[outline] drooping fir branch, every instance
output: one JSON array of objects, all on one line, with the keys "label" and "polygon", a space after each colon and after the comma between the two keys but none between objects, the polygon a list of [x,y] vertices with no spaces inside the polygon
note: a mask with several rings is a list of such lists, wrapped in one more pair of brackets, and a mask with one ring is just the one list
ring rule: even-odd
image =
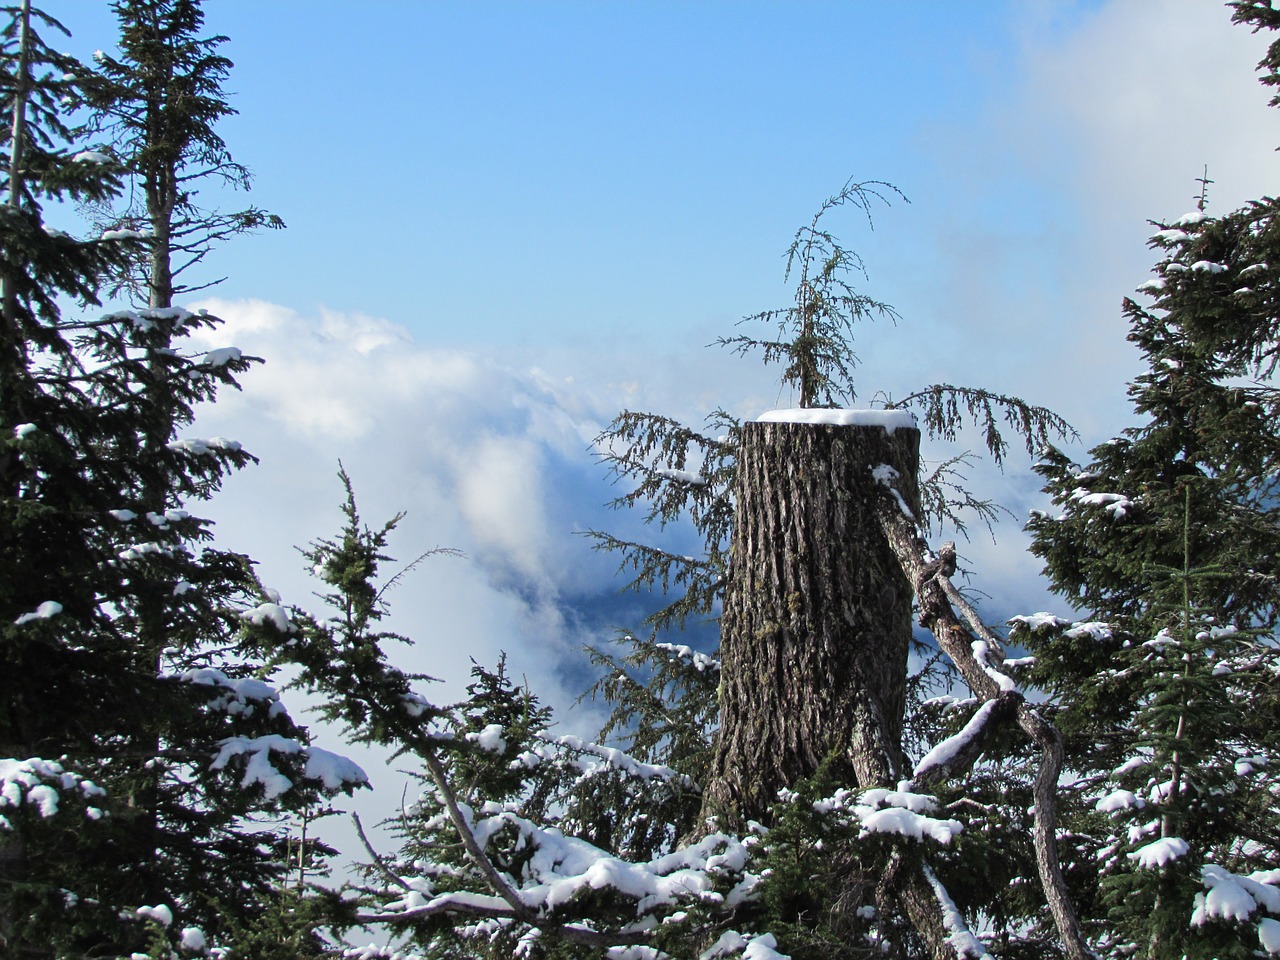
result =
[{"label": "drooping fir branch", "polygon": [[[628,636],[622,642],[631,648],[621,657],[606,649],[587,648],[592,663],[600,677],[583,697],[602,700],[614,706],[599,735],[603,741],[620,741],[628,753],[646,762],[666,764],[699,782],[711,763],[713,737],[718,714],[717,690],[720,676],[720,661],[685,646]],[[682,835],[695,824],[682,822],[677,835]],[[696,816],[698,804],[691,805],[690,814]]]},{"label": "drooping fir branch", "polygon": [[648,618],[655,629],[682,628],[690,616],[711,616],[721,595],[733,512],[731,492],[739,422],[720,409],[708,417],[708,431],[695,431],[669,417],[624,410],[596,440],[596,446],[612,477],[627,484],[627,491],[610,503],[616,509],[644,506],[646,523],[662,528],[679,519],[688,519],[705,546],[702,558],[679,554],[598,531],[589,532],[597,548],[621,554],[620,569],[635,572],[629,588],[639,590],[678,588],[678,598]]},{"label": "drooping fir branch", "polygon": [[699,531],[717,542],[728,535],[733,511],[727,496],[740,422],[720,409],[707,418],[708,427],[719,436],[693,430],[670,418],[656,414],[624,410],[594,442],[612,477],[635,485],[609,504],[617,509],[646,504],[645,521],[661,526],[687,515]]},{"label": "drooping fir branch", "polygon": [[966,387],[943,383],[935,384],[896,400],[887,395],[882,396],[885,406],[894,409],[908,409],[919,414],[929,435],[951,442],[956,440],[963,429],[972,423],[980,430],[987,450],[996,466],[1002,466],[1010,445],[1001,424],[1022,442],[1028,454],[1033,454],[1056,440],[1078,439],[1078,434],[1065,419],[1047,408],[1033,405],[1017,397],[1001,394],[982,388]]},{"label": "drooping fir branch", "polygon": [[991,499],[978,496],[966,483],[964,468],[972,463],[975,455],[966,451],[940,461],[919,478],[921,506],[921,523],[929,530],[937,530],[949,525],[964,537],[968,538],[968,525],[971,519],[976,517],[994,537],[993,524],[1001,514],[1012,517],[1011,511]]}]

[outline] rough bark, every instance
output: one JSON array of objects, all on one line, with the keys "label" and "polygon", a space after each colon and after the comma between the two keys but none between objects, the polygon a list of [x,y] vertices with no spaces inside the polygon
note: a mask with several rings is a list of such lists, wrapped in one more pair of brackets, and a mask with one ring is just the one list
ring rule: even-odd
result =
[{"label": "rough bark", "polygon": [[782,423],[746,423],[737,462],[735,523],[722,625],[722,672],[720,733],[713,770],[705,791],[703,813],[733,823],[762,818],[779,790],[813,774],[827,760],[833,775],[851,786],[890,786],[900,778],[904,761],[901,746],[908,650],[911,636],[911,589],[874,516],[881,491],[871,472],[881,464],[894,468],[906,506],[916,510],[919,432],[905,427],[890,431],[878,426]]},{"label": "rough bark", "polygon": [[[10,164],[8,172],[8,195],[5,199],[6,206],[15,214],[21,211],[23,172],[22,162],[25,144],[25,112],[30,85],[29,70],[29,36],[30,0],[23,0],[19,12],[20,22],[19,59],[17,64],[10,135]],[[0,258],[0,263],[4,263],[4,273],[0,275],[0,307],[9,343],[5,344],[6,350],[11,350],[18,356],[25,354],[17,315],[18,309],[16,282],[9,272],[16,268]]]},{"label": "rough bark", "polygon": [[[29,83],[28,72],[30,1],[23,0],[19,11],[20,23],[19,57],[10,140],[9,196],[4,200],[10,211],[20,211],[22,190],[22,156],[25,137],[25,108]],[[19,323],[16,285],[10,273],[15,268],[0,257],[0,314],[4,327],[0,340],[0,364],[21,363],[25,353]],[[27,846],[20,832],[9,831],[0,836],[0,888],[8,889],[25,882],[27,870]],[[0,895],[0,949],[5,949],[13,941],[19,919],[12,905],[12,899],[6,894]],[[30,748],[14,730],[6,730],[8,742],[0,744],[0,757],[22,759],[31,755]],[[11,495],[17,479],[11,476],[15,457],[7,451],[0,459],[0,490],[6,498]],[[7,423],[16,410],[3,382],[10,371],[0,369],[0,419]]]}]

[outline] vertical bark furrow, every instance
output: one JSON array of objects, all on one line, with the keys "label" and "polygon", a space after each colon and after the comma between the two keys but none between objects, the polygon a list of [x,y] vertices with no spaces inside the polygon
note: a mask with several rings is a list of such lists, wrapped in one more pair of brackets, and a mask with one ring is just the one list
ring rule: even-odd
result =
[{"label": "vertical bark furrow", "polygon": [[705,812],[739,820],[762,817],[779,789],[813,774],[829,758],[836,776],[853,786],[891,785],[902,772],[901,737],[911,619],[911,590],[874,517],[879,492],[871,470],[884,463],[898,470],[902,495],[915,508],[919,434],[916,430],[819,424],[747,423],[738,457],[735,524],[722,629],[721,727],[715,766],[707,788]]}]

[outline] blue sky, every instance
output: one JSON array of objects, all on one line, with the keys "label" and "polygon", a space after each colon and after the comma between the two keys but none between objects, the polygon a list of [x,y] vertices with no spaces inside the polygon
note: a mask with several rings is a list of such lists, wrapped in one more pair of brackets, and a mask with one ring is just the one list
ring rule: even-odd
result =
[{"label": "blue sky", "polygon": [[[744,315],[788,302],[781,258],[795,230],[850,177],[894,182],[911,200],[877,212],[875,228],[843,211],[826,224],[867,261],[866,292],[897,307],[903,322],[860,331],[860,401],[941,381],[989,386],[1058,409],[1094,444],[1130,425],[1123,384],[1136,370],[1119,302],[1148,276],[1147,219],[1185,214],[1205,164],[1213,180],[1211,212],[1275,191],[1280,125],[1253,73],[1264,47],[1212,0],[1033,0],[931,4],[875,2],[338,2],[331,0],[208,0],[207,29],[230,36],[232,104],[241,112],[222,129],[234,155],[256,173],[251,201],[284,217],[289,229],[235,241],[209,259],[209,275],[230,278],[200,301],[228,321],[211,346],[234,344],[266,359],[237,393],[201,415],[200,431],[239,438],[263,463],[233,479],[211,508],[225,545],[254,555],[265,580],[305,606],[312,594],[293,546],[332,533],[338,518],[337,460],[345,463],[371,522],[407,510],[397,551],[408,559],[437,544],[462,548],[468,559],[432,561],[394,594],[394,628],[416,638],[404,666],[445,678],[444,700],[460,692],[471,657],[491,664],[500,650],[551,701],[563,706],[582,690],[579,647],[634,624],[640,608],[618,597],[614,567],[579,534],[595,527],[641,537],[638,520],[602,508],[616,492],[591,454],[591,439],[624,407],[654,410],[694,423],[719,405],[744,418],[790,402],[771,372],[703,347]],[[980,536],[963,548],[993,618],[1059,605],[1045,594],[1018,530],[1039,491],[1025,459],[1001,474],[977,469],[973,480],[1015,511],[996,545]],[[69,48],[86,57],[115,34],[107,3],[50,3],[75,34]],[[572,732],[593,732],[590,707],[565,719]]]},{"label": "blue sky", "polygon": [[[1020,84],[1027,35],[1058,36],[1093,6],[1062,5],[1049,16],[1018,4],[740,3],[335,3],[225,0],[208,5],[207,27],[232,37],[224,49],[238,64],[228,86],[241,115],[224,125],[235,154],[258,175],[253,200],[284,216],[291,230],[229,247],[217,264],[238,289],[273,302],[390,317],[441,346],[580,344],[585,333],[597,346],[639,337],[660,346],[698,323],[717,327],[782,295],[779,254],[797,225],[849,176],[893,181],[915,204],[882,216],[883,243],[850,237],[867,255],[878,285],[895,287],[892,269],[910,259],[921,219],[969,207],[976,184],[956,170],[952,132],[989,126],[999,102]],[[1059,211],[1066,198],[1017,181],[1003,185],[998,216],[1012,228],[1032,229]],[[77,2],[65,14],[85,52],[110,37],[110,17]]]},{"label": "blue sky", "polygon": [[[440,603],[459,590],[504,613],[484,627],[435,605],[431,626],[447,621],[470,639],[448,645],[438,673],[458,678],[470,654],[545,642],[572,647],[613,602],[614,572],[575,533],[635,522],[603,511],[612,489],[589,451],[591,438],[623,407],[656,410],[694,423],[719,405],[743,417],[791,403],[770,371],[704,347],[744,315],[788,302],[782,255],[796,228],[849,177],[891,181],[911,199],[876,212],[875,227],[842,210],[825,223],[867,261],[865,291],[896,306],[903,321],[858,332],[860,401],[941,381],[980,384],[1059,409],[1093,444],[1129,424],[1123,382],[1136,371],[1118,305],[1149,271],[1148,218],[1185,213],[1205,163],[1220,210],[1274,189],[1279,123],[1253,73],[1263,42],[1230,24],[1227,8],[1200,0],[913,4],[858,2],[328,2],[219,0],[205,4],[207,30],[231,37],[222,50],[237,64],[226,87],[239,114],[222,127],[235,156],[256,173],[251,201],[283,216],[290,228],[235,241],[210,258],[208,277],[230,278],[210,293],[228,326],[218,335],[267,359],[238,396],[205,413],[206,428],[236,436],[264,458],[215,503],[226,540],[260,559],[265,575],[306,598],[291,547],[330,531],[337,459],[348,465],[371,518],[407,510],[405,554],[442,542],[467,551],[465,571],[441,575]],[[1014,521],[995,548],[979,537],[969,548],[1001,613],[1044,598]],[[115,27],[105,2],[59,5],[80,55],[111,45]],[[1026,461],[974,476],[1022,517],[1039,496]]]}]

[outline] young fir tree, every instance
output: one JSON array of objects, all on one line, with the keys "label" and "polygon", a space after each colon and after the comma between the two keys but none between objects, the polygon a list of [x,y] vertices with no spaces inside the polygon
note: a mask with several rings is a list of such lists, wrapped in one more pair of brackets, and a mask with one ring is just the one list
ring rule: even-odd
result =
[{"label": "young fir tree", "polygon": [[220,120],[235,114],[222,88],[233,64],[217,51],[229,39],[222,35],[202,37],[204,17],[199,0],[115,0],[112,7],[120,23],[119,57],[98,51],[94,81],[86,87],[86,105],[91,111],[85,134],[101,137],[121,165],[130,186],[127,206],[100,205],[94,209],[105,228],[142,231],[146,238],[129,270],[117,279],[111,293],[124,289],[150,308],[172,307],[174,296],[209,287],[220,280],[185,283],[181,275],[202,263],[215,244],[262,227],[283,228],[282,218],[254,206],[228,213],[207,206],[200,190],[223,186],[249,190],[249,170],[234,160],[216,128]]},{"label": "young fir tree", "polygon": [[0,949],[15,956],[114,955],[183,948],[196,953],[227,941],[277,904],[281,834],[252,822],[353,783],[357,772],[308,747],[306,731],[293,723],[255,665],[256,649],[242,625],[278,615],[243,557],[208,548],[209,524],[185,509],[215,492],[225,474],[252,459],[234,440],[182,437],[196,403],[212,401],[251,362],[236,349],[192,350],[185,336],[216,325],[217,319],[174,308],[75,318],[66,314],[96,308],[102,279],[120,268],[138,242],[125,231],[79,240],[45,224],[43,205],[50,200],[109,201],[119,187],[119,167],[100,151],[76,150],[63,111],[79,100],[79,65],[52,51],[39,34],[61,25],[24,4],[14,10],[3,34],[3,212],[0,216],[4,323],[0,331],[0,530],[0,654],[4,663],[0,708],[0,806]]},{"label": "young fir tree", "polygon": [[[1087,615],[1085,624],[1025,620],[1027,638],[1038,659],[1034,675],[1062,703],[1058,715],[1073,745],[1069,763],[1082,775],[1074,789],[1114,822],[1098,842],[1105,916],[1099,920],[1099,941],[1119,955],[1248,956],[1280,910],[1280,890],[1263,886],[1280,866],[1280,813],[1274,800],[1277,709],[1271,680],[1280,664],[1272,633],[1280,611],[1275,562],[1280,541],[1276,475],[1280,405],[1268,380],[1274,339],[1276,235],[1273,205],[1264,202],[1215,220],[1200,210],[1162,227],[1152,243],[1166,255],[1143,290],[1156,300],[1150,308],[1126,301],[1132,340],[1143,352],[1149,368],[1130,387],[1135,407],[1147,421],[1093,450],[1091,463],[1079,468],[1054,452],[1039,467],[1058,512],[1032,518],[1033,551],[1044,558],[1051,585]],[[1227,907],[1223,897],[1237,888],[1244,891]]]},{"label": "young fir tree", "polygon": [[[622,570],[635,573],[631,588],[673,594],[670,603],[647,621],[657,631],[684,626],[689,617],[710,617],[722,599],[729,537],[733,527],[732,491],[741,423],[723,408],[710,413],[702,431],[660,414],[624,410],[595,441],[612,475],[628,487],[611,505],[618,509],[643,508],[646,522],[659,529],[678,521],[690,523],[704,546],[703,556],[692,557],[593,530],[599,548],[620,554]],[[888,183],[850,181],[821,205],[809,223],[799,228],[786,252],[785,280],[795,282],[794,303],[748,315],[739,323],[768,331],[720,338],[716,343],[742,355],[758,353],[766,365],[782,364],[781,384],[802,408],[839,406],[857,401],[855,336],[861,322],[899,317],[893,307],[856,290],[850,274],[866,272],[862,260],[828,229],[824,218],[845,207],[858,211],[871,223],[874,207],[902,194]],[[885,407],[916,412],[930,436],[955,442],[966,425],[976,426],[993,461],[1001,466],[1009,449],[1008,432],[1025,442],[1027,452],[1074,433],[1065,421],[1047,409],[983,388],[934,384],[896,399],[885,392],[877,396]],[[989,521],[997,508],[974,496],[956,481],[967,457],[944,459],[930,475],[920,478],[923,513],[938,529],[950,524],[963,532],[967,516]]]},{"label": "young fir tree", "polygon": [[[1147,368],[1129,387],[1141,423],[1095,449],[1083,468],[1052,450],[1039,467],[1056,509],[1032,518],[1033,551],[1044,559],[1051,585],[1087,618],[1076,625],[1053,617],[1021,618],[1022,632],[1036,656],[1035,678],[1056,696],[1058,718],[1068,735],[1075,827],[1097,854],[1098,905],[1095,938],[1110,956],[1230,957],[1280,951],[1280,817],[1274,761],[1280,717],[1273,683],[1280,666],[1274,631],[1280,619],[1280,488],[1280,404],[1273,382],[1280,333],[1277,303],[1280,224],[1274,199],[1261,200],[1218,218],[1207,215],[1203,191],[1199,208],[1173,222],[1160,224],[1151,244],[1160,254],[1155,277],[1138,288],[1152,304],[1125,300],[1131,340],[1142,352]],[[1236,19],[1276,29],[1280,21],[1269,6],[1240,2]],[[1273,80],[1280,46],[1273,43],[1267,60]]]}]

